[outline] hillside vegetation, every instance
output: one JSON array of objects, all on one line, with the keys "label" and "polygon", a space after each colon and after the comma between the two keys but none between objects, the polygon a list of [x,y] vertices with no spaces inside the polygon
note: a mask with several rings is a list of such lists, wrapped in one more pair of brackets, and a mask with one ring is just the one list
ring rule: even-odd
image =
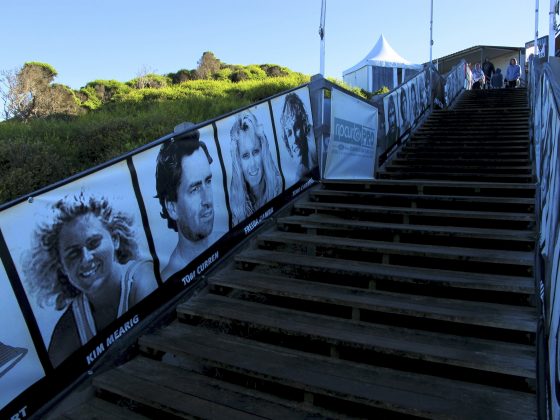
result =
[{"label": "hillside vegetation", "polygon": [[113,80],[96,80],[77,91],[52,83],[57,71],[45,63],[27,63],[17,72],[11,74],[3,73],[4,81],[10,75],[14,98],[24,98],[13,102],[16,106],[11,114],[5,113],[7,120],[0,123],[0,203],[6,202],[109,160],[170,133],[175,125],[185,121],[199,123],[308,82],[310,77],[277,65],[268,64],[244,66],[223,64],[211,53],[205,52],[195,70],[182,70],[167,75],[145,74],[125,83]]}]

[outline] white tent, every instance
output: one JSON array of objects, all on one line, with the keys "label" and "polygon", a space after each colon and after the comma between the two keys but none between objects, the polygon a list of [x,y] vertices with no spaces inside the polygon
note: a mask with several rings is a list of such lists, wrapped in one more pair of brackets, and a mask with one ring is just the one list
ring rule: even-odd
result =
[{"label": "white tent", "polygon": [[413,64],[399,55],[389,44],[382,34],[376,44],[368,54],[360,62],[343,72],[343,78],[344,82],[352,86],[359,87],[367,91],[372,92],[384,86],[391,88],[398,86],[398,76],[401,75],[401,82],[405,80],[405,73],[408,68],[410,76],[422,69],[422,65]]}]

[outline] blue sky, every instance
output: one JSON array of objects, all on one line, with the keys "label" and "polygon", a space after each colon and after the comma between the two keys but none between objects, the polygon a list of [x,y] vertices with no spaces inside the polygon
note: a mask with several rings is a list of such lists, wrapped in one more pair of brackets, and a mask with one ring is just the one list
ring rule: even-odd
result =
[{"label": "blue sky", "polygon": [[[195,68],[203,51],[211,51],[224,62],[231,64],[279,64],[307,74],[319,73],[319,25],[321,0],[111,0],[3,0],[0,18],[0,70],[14,69],[29,60],[50,63],[60,73],[55,82],[66,84],[76,89],[95,79],[130,80],[146,69],[161,74]],[[327,0],[326,31],[326,75],[342,79],[342,71],[354,65],[368,53],[382,33],[401,56],[415,63],[426,62],[429,58],[429,36],[430,0]],[[479,8],[463,0],[434,0],[433,58],[440,57],[476,45],[524,46],[525,42],[534,38],[535,0],[482,1]],[[540,0],[539,36],[548,34],[548,0]]]}]

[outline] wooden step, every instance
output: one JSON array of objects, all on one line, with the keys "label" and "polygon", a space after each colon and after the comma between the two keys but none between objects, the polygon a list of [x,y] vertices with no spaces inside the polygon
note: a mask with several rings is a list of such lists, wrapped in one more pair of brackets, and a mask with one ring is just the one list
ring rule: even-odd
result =
[{"label": "wooden step", "polygon": [[526,152],[530,149],[527,144],[520,145],[502,144],[497,145],[485,143],[481,144],[470,144],[461,142],[451,143],[453,142],[439,143],[422,143],[413,141],[406,144],[402,151],[428,151],[435,150],[439,151],[452,152],[456,151],[462,153],[466,153],[471,151],[490,152],[494,151],[499,152],[509,152],[513,153],[518,152]]},{"label": "wooden step", "polygon": [[379,312],[397,315],[483,327],[525,332],[532,334],[536,333],[537,316],[535,308],[529,307],[450,299],[373,290],[315,282],[261,273],[236,270],[228,270],[217,273],[207,280],[212,289],[224,289],[239,290],[269,296],[273,296],[348,308],[354,319],[360,319],[360,311]]},{"label": "wooden step", "polygon": [[67,420],[146,420],[149,418],[139,414],[127,408],[103,400],[98,398],[91,398],[91,399],[79,405],[68,410],[61,414],[57,415],[56,419]]},{"label": "wooden step", "polygon": [[534,214],[530,213],[498,212],[483,211],[463,210],[447,210],[419,208],[410,208],[390,206],[361,205],[357,204],[333,203],[326,203],[310,201],[299,201],[294,205],[294,209],[303,210],[303,209],[315,212],[338,212],[348,214],[366,213],[371,214],[393,214],[422,217],[454,218],[467,219],[492,220],[533,223],[535,219]]},{"label": "wooden step", "polygon": [[516,137],[508,136],[500,137],[496,136],[480,137],[475,139],[461,138],[442,136],[425,136],[415,135],[407,142],[410,146],[414,145],[415,147],[428,146],[438,147],[439,146],[456,146],[458,141],[467,147],[474,147],[484,145],[494,147],[512,146],[519,147],[530,147],[530,141],[525,137]]},{"label": "wooden step", "polygon": [[153,334],[141,337],[139,343],[142,350],[148,352],[162,352],[195,359],[209,367],[219,368],[252,378],[261,379],[301,391],[307,401],[314,401],[322,398],[335,399],[339,408],[347,401],[365,407],[378,408],[404,414],[433,418],[460,418],[527,419],[536,417],[536,403],[534,394],[503,389],[430,376],[365,365],[257,342],[179,323],[175,323]]},{"label": "wooden step", "polygon": [[446,206],[446,203],[463,204],[466,209],[479,208],[483,206],[487,206],[504,207],[521,211],[534,212],[534,198],[501,197],[473,196],[422,194],[424,195],[383,192],[352,191],[325,189],[316,189],[309,192],[309,198],[314,201],[327,202],[330,200],[349,202],[355,202],[363,204],[379,201],[384,201],[402,204],[408,207],[420,206],[423,207],[428,205],[436,207]]},{"label": "wooden step", "polygon": [[410,157],[417,158],[423,158],[447,160],[472,159],[480,158],[489,159],[529,159],[530,157],[528,148],[526,152],[512,152],[488,151],[482,152],[478,150],[455,152],[444,150],[433,149],[429,151],[423,150],[418,151],[416,150],[399,150],[397,153],[397,157],[402,158],[406,158]]},{"label": "wooden step", "polygon": [[411,244],[338,237],[323,235],[317,235],[274,231],[258,234],[257,243],[262,247],[269,248],[271,244],[294,245],[299,248],[304,247],[308,255],[315,255],[319,248],[322,253],[326,250],[345,250],[355,252],[365,252],[389,255],[399,255],[473,262],[514,265],[525,269],[534,267],[534,254],[530,252],[452,247],[437,246],[422,244]]},{"label": "wooden step", "polygon": [[331,258],[308,256],[265,250],[249,250],[238,254],[235,258],[236,263],[246,269],[257,266],[277,269],[281,271],[297,269],[307,273],[331,273],[348,276],[359,277],[370,280],[379,280],[392,282],[418,284],[429,284],[441,287],[459,288],[479,290],[489,290],[534,295],[534,283],[532,277],[512,276],[415,267],[370,263],[361,261],[343,260]]},{"label": "wooden step", "polygon": [[444,237],[481,239],[507,241],[524,242],[528,244],[535,242],[535,234],[533,231],[506,229],[493,229],[428,225],[403,224],[395,223],[385,223],[349,220],[327,215],[311,215],[307,216],[290,216],[279,218],[278,223],[280,227],[288,228],[291,226],[295,226],[308,230],[335,230],[372,232],[385,232],[398,235],[413,234]]},{"label": "wooden step", "polygon": [[471,174],[471,175],[480,173],[480,172],[499,175],[504,174],[532,174],[533,168],[534,167],[525,165],[521,166],[507,166],[503,167],[497,163],[491,167],[487,166],[481,167],[477,165],[471,165],[460,162],[458,162],[454,165],[415,163],[411,162],[405,163],[396,163],[392,162],[384,168],[385,172],[404,171],[411,173],[416,172],[442,172],[444,176],[448,173],[458,174],[459,173]]},{"label": "wooden step", "polygon": [[321,185],[325,188],[333,188],[337,189],[344,188],[348,190],[375,191],[386,191],[389,187],[393,193],[402,190],[413,191],[420,194],[428,194],[475,195],[479,195],[499,197],[507,196],[510,197],[535,197],[536,183],[520,183],[486,182],[454,181],[428,180],[323,180]]},{"label": "wooden step", "polygon": [[[492,166],[498,164],[503,167],[518,166],[526,164],[528,160],[522,159],[502,159],[498,160],[494,159],[476,159],[478,158],[471,159],[466,158],[455,161],[460,164],[465,164],[483,166]],[[440,164],[446,161],[440,159],[418,158],[410,158],[408,159],[396,158],[390,161],[393,163],[404,164],[408,162],[411,164],[419,163],[428,164]]]},{"label": "wooden step", "polygon": [[371,352],[413,359],[418,363],[422,361],[519,377],[532,380],[536,379],[535,352],[534,346],[489,340],[395,327],[316,314],[209,294],[179,305],[176,310],[180,320],[186,320],[192,316],[203,321],[214,321],[220,323],[230,323],[243,328],[250,328],[253,332],[262,331],[274,334],[283,334],[302,340],[334,346],[338,354],[344,348],[353,348]]},{"label": "wooden step", "polygon": [[[306,410],[303,405],[294,403],[253,390],[203,375],[180,367],[142,357],[138,357],[124,365],[95,377],[93,381],[95,387],[107,394],[114,395],[128,400],[142,408],[147,407],[177,417],[223,419],[254,419],[273,418],[306,419],[312,417],[328,417],[336,415],[317,408],[317,410]],[[162,418],[161,414],[157,417]]]},{"label": "wooden step", "polygon": [[425,208],[459,210],[497,211],[526,213],[535,212],[534,199],[528,198],[472,196],[453,195],[413,194],[382,192],[369,192],[334,190],[323,189],[309,192],[309,201],[325,203],[353,203],[366,205],[381,205],[418,208]]},{"label": "wooden step", "polygon": [[482,182],[525,182],[529,183],[534,181],[534,176],[532,175],[501,174],[473,173],[466,174],[464,173],[449,173],[443,174],[440,172],[429,172],[424,172],[411,173],[403,172],[382,172],[378,175],[383,178],[404,179],[425,179],[423,180],[440,179],[455,180],[459,181],[466,180],[479,180]]}]

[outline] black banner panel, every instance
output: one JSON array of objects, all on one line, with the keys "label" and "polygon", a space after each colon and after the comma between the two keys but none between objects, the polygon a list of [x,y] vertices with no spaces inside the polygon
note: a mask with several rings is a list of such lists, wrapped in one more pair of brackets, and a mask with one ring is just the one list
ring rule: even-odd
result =
[{"label": "black banner panel", "polygon": [[212,124],[176,137],[162,144],[132,157],[143,202],[146,209],[150,230],[154,238],[155,249],[159,263],[161,278],[164,283],[229,231],[229,218],[223,186],[223,175],[217,150]]},{"label": "black banner panel", "polygon": [[0,211],[0,418],[23,418],[29,416],[88,371],[120,339],[139,326],[148,315],[186,289],[192,287],[201,276],[275,212],[315,182],[308,174],[316,170],[317,156],[308,86],[304,86],[212,122],[202,124],[182,133],[166,137],[143,149],[40,192]]},{"label": "black banner panel", "polygon": [[400,135],[399,98],[400,88],[392,93],[387,95],[383,98],[384,116],[384,121],[385,133],[387,140],[387,149],[398,142]]},{"label": "black banner panel", "polygon": [[4,315],[0,317],[0,409],[32,385],[44,377],[45,373],[38,356],[30,333],[15,295],[12,289],[3,265],[0,265],[0,306]]},{"label": "black banner panel", "polygon": [[314,136],[310,100],[307,88],[302,88],[288,94],[272,99],[271,104],[277,134],[277,138],[280,161],[285,180],[286,189],[291,187],[318,165],[317,158],[316,142]]},{"label": "black banner panel", "polygon": [[264,103],[217,122],[217,136],[220,144],[226,175],[226,183],[229,195],[229,204],[232,215],[232,228],[250,216],[257,210],[280,194],[283,188],[276,152],[275,138],[268,103]]}]

